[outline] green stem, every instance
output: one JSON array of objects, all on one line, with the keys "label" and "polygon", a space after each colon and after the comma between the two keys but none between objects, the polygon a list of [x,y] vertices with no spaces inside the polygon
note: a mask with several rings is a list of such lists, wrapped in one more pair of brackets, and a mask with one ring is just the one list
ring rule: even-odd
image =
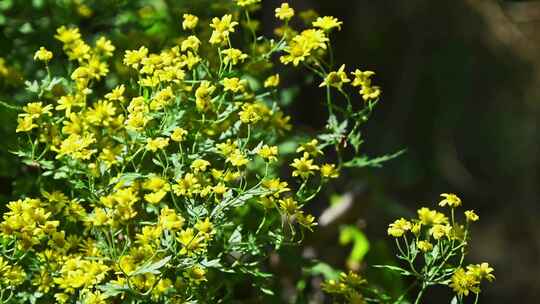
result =
[{"label": "green stem", "polygon": [[426,287],[423,283],[422,286],[422,288],[418,294],[414,303],[415,304],[417,304],[422,303],[420,301],[425,291]]}]

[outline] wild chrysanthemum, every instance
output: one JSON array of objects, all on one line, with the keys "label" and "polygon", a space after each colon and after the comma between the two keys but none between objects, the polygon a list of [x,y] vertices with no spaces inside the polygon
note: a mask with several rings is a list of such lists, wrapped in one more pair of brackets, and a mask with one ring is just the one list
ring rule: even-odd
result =
[{"label": "wild chrysanthemum", "polygon": [[310,155],[306,152],[305,151],[303,155],[301,158],[297,158],[293,160],[293,164],[289,165],[295,169],[292,174],[294,176],[298,176],[302,178],[302,179],[306,179],[311,175],[313,175],[316,170],[319,170],[319,166],[313,164],[313,159],[309,159]]},{"label": "wild chrysanthemum", "polygon": [[290,7],[288,3],[282,3],[281,6],[275,9],[275,17],[281,20],[287,20],[291,19],[294,15],[295,14],[294,9]]},{"label": "wild chrysanthemum", "polygon": [[34,60],[38,60],[46,62],[50,61],[53,57],[53,53],[44,48],[45,47],[39,47],[41,48],[37,51],[36,52],[34,56]]},{"label": "wild chrysanthemum", "polygon": [[317,27],[320,28],[325,31],[328,31],[334,28],[336,28],[341,31],[341,26],[343,23],[336,18],[331,16],[325,16],[323,17],[319,17],[312,23],[313,27]]}]

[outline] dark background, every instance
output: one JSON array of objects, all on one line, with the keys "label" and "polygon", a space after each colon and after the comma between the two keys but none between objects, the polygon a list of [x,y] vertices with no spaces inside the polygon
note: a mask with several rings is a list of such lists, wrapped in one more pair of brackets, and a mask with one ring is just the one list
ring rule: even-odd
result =
[{"label": "dark background", "polygon": [[[350,69],[369,69],[377,72],[376,78],[384,90],[382,100],[365,131],[367,153],[374,155],[389,153],[405,147],[408,152],[380,169],[357,172],[344,189],[363,188],[356,196],[354,208],[343,222],[355,222],[364,227],[372,244],[385,239],[385,227],[395,216],[412,215],[419,206],[434,206],[441,192],[454,192],[461,196],[467,209],[477,209],[481,219],[474,225],[469,263],[489,262],[494,266],[497,279],[494,283],[484,285],[480,301],[486,303],[536,303],[540,294],[540,268],[539,175],[540,169],[538,124],[540,100],[540,1],[507,2],[495,1],[360,0],[310,1],[290,1],[296,7],[315,7],[323,15],[333,15],[344,21],[344,29],[333,36],[337,56]],[[309,105],[321,98],[315,91],[301,98],[298,114],[304,114],[306,122],[318,125],[317,113],[305,113]],[[450,296],[447,290],[429,291],[425,303],[446,303]],[[339,264],[338,252],[326,249],[329,244],[322,242],[320,255]],[[277,6],[280,1],[267,1],[268,8]],[[367,262],[377,259],[368,253]]]}]

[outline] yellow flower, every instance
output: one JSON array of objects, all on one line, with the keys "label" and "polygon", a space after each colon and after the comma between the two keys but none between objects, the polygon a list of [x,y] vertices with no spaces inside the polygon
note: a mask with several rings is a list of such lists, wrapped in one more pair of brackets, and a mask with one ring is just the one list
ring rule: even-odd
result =
[{"label": "yellow flower", "polygon": [[88,292],[85,294],[83,303],[88,304],[107,304],[107,296],[99,291],[94,291],[96,292]]},{"label": "yellow flower", "polygon": [[265,88],[277,87],[279,85],[280,81],[280,76],[279,74],[275,74],[270,76],[265,80],[264,85]]},{"label": "yellow flower", "polygon": [[245,60],[248,56],[247,54],[242,53],[242,51],[234,48],[231,48],[227,49],[222,51],[222,52],[225,56],[223,60],[224,63],[227,64],[235,65]]},{"label": "yellow flower", "polygon": [[468,210],[464,212],[465,216],[467,220],[467,221],[474,222],[479,220],[479,216],[472,210]]},{"label": "yellow flower", "polygon": [[92,219],[92,223],[94,226],[98,226],[107,225],[109,221],[109,217],[105,211],[101,208],[95,208],[94,211],[94,215]]},{"label": "yellow flower", "polygon": [[235,77],[229,78],[225,77],[222,82],[225,91],[230,91],[234,93],[241,92],[245,90],[244,84],[246,83],[245,80],[240,80],[239,78]]},{"label": "yellow flower", "polygon": [[152,174],[148,178],[142,185],[143,189],[152,191],[156,192],[161,190],[168,191],[170,190],[170,187],[167,181],[167,180],[164,179],[156,175]]},{"label": "yellow flower", "polygon": [[439,202],[439,206],[443,207],[447,205],[453,208],[458,207],[462,204],[461,200],[457,195],[449,193],[444,193],[439,196],[445,198]]},{"label": "yellow flower", "polygon": [[265,144],[266,145],[264,145],[258,149],[257,154],[263,158],[271,162],[273,161],[277,161],[278,149],[278,147],[276,146],[269,146]]},{"label": "yellow flower", "polygon": [[313,164],[313,159],[309,159],[309,154],[305,151],[302,158],[300,158],[294,159],[292,164],[290,166],[294,168],[296,168],[295,169],[292,174],[293,177],[299,176],[303,179],[307,179],[310,175],[313,175],[315,170],[319,170],[318,166]]},{"label": "yellow flower", "polygon": [[288,3],[282,3],[281,6],[275,9],[275,17],[281,20],[287,20],[291,19],[294,15],[295,13],[294,9],[290,7]]},{"label": "yellow flower", "polygon": [[418,216],[422,224],[427,225],[439,224],[443,224],[448,223],[448,218],[442,213],[438,212],[434,210],[431,210],[425,207],[423,207],[417,211]]},{"label": "yellow flower", "polygon": [[190,255],[199,250],[204,248],[205,246],[203,238],[200,236],[196,236],[193,228],[188,228],[184,230],[181,230],[178,234],[177,240],[183,245],[183,247],[180,252],[180,254],[188,254]]},{"label": "yellow flower", "polygon": [[191,49],[192,50],[196,52],[197,52],[201,43],[201,42],[196,36],[192,35],[182,41],[181,46],[181,50],[184,52]]},{"label": "yellow flower", "polygon": [[123,62],[128,66],[130,66],[136,69],[137,69],[147,55],[148,54],[148,50],[146,47],[142,46],[137,50],[127,50],[125,53]]},{"label": "yellow flower", "polygon": [[137,238],[137,243],[139,243],[143,245],[148,245],[155,244],[159,242],[159,239],[162,233],[162,230],[160,226],[156,226],[146,225],[147,226],[143,226],[141,232],[135,235],[136,240]]},{"label": "yellow flower", "polygon": [[297,148],[296,152],[298,153],[302,152],[306,152],[310,154],[311,156],[316,157],[324,154],[323,153],[319,148],[318,145],[319,143],[317,139],[314,139],[309,142],[302,144]]},{"label": "yellow flower", "polygon": [[122,85],[116,86],[111,92],[106,94],[105,97],[107,99],[111,101],[118,101],[122,102],[124,101],[124,97],[123,95],[125,91],[125,87],[122,83]]},{"label": "yellow flower", "polygon": [[94,104],[92,108],[90,108],[86,114],[86,118],[88,122],[95,125],[99,125],[108,126],[111,118],[115,116],[116,110],[112,102],[101,100]]},{"label": "yellow flower", "polygon": [[359,92],[360,95],[362,95],[362,99],[365,101],[376,99],[380,96],[381,92],[380,88],[377,86],[363,86],[361,90]]},{"label": "yellow flower", "polygon": [[305,215],[303,211],[300,211],[296,213],[296,220],[298,223],[299,224],[304,227],[311,231],[313,231],[313,227],[317,226],[317,223],[315,222],[315,218],[313,215],[309,214]]},{"label": "yellow flower", "polygon": [[216,194],[218,195],[222,195],[226,193],[228,189],[223,183],[218,183],[218,184],[212,187],[212,191]]},{"label": "yellow flower", "polygon": [[334,164],[323,164],[320,169],[321,175],[324,178],[335,178],[339,177],[339,173]]},{"label": "yellow flower", "polygon": [[202,81],[199,87],[195,92],[196,101],[196,106],[199,111],[202,111],[207,108],[210,102],[212,97],[211,96],[213,92],[214,92],[216,88],[208,81],[204,80],[205,81]]},{"label": "yellow flower", "polygon": [[56,39],[67,45],[79,40],[81,37],[80,33],[78,28],[66,28],[65,26],[61,26],[61,27],[57,29],[57,35],[54,36]]},{"label": "yellow flower", "polygon": [[451,281],[449,285],[457,294],[459,296],[467,296],[471,292],[479,294],[480,290],[478,286],[480,282],[479,282],[475,276],[468,273],[462,268],[458,268],[451,277]]},{"label": "yellow flower", "polygon": [[178,127],[174,129],[171,135],[171,139],[174,141],[178,142],[182,142],[185,138],[188,133],[185,129]]},{"label": "yellow flower", "polygon": [[291,190],[292,189],[288,188],[288,184],[286,181],[282,181],[278,178],[274,178],[272,179],[266,179],[262,181],[262,186],[271,192],[271,193],[274,197],[278,197],[281,193],[287,192]]},{"label": "yellow flower", "polygon": [[319,49],[326,50],[327,48],[326,42],[330,41],[326,36],[324,31],[316,29],[309,29],[304,31],[299,35],[295,36],[285,49],[286,55],[280,57],[280,61],[285,64],[293,63],[294,66],[297,66],[300,62],[304,61],[307,57],[311,55],[312,51],[319,50]]},{"label": "yellow flower", "polygon": [[228,162],[232,164],[232,165],[236,167],[240,167],[246,165],[249,161],[249,159],[239,150],[237,149],[233,152],[227,157],[226,162]]},{"label": "yellow flower", "polygon": [[493,268],[489,266],[489,264],[484,262],[484,263],[473,265],[468,265],[467,268],[467,273],[471,275],[474,275],[478,280],[485,279],[491,282],[495,279],[495,276],[491,273],[495,270]]},{"label": "yellow flower", "polygon": [[24,110],[25,114],[20,114],[23,116],[30,116],[34,118],[38,118],[41,116],[46,114],[46,115],[50,116],[52,115],[51,111],[52,107],[52,105],[48,105],[44,106],[42,102],[32,102],[27,104],[23,107],[23,112]]},{"label": "yellow flower", "polygon": [[417,242],[417,246],[421,251],[426,252],[431,251],[433,248],[433,246],[430,242],[422,240]]},{"label": "yellow flower", "polygon": [[93,14],[93,10],[87,5],[83,4],[79,2],[74,2],[77,3],[77,12],[81,17],[88,18],[92,16]]},{"label": "yellow flower", "polygon": [[32,130],[33,129],[38,127],[38,125],[34,123],[32,116],[22,116],[24,117],[19,117],[17,120],[18,124],[16,129],[16,133],[23,132],[27,132]]},{"label": "yellow flower", "polygon": [[358,69],[357,69],[351,74],[355,77],[352,83],[352,86],[356,87],[361,86],[371,86],[371,77],[376,74],[372,71],[362,71]]},{"label": "yellow flower", "polygon": [[330,29],[336,28],[341,31],[341,26],[343,23],[336,18],[331,16],[325,16],[323,17],[319,17],[311,24],[315,27],[321,28],[322,30],[327,31],[332,30]]},{"label": "yellow flower", "polygon": [[297,67],[301,61],[302,62],[310,55],[311,49],[307,45],[294,41],[293,41],[284,49],[288,54],[280,57],[281,62],[286,65],[290,63]]},{"label": "yellow flower", "polygon": [[185,221],[185,219],[181,216],[177,214],[176,213],[173,209],[169,209],[168,207],[164,207],[161,211],[160,213],[159,220],[159,225],[164,229],[175,231],[180,229],[183,225]]},{"label": "yellow flower", "polygon": [[218,44],[228,40],[230,33],[235,32],[235,28],[238,24],[238,22],[232,20],[232,15],[226,13],[222,18],[214,17],[210,26],[213,30],[211,37],[209,41],[212,44]]},{"label": "yellow flower", "polygon": [[34,59],[34,60],[38,60],[46,62],[50,61],[53,57],[53,53],[42,47],[41,46],[39,50],[35,52]]},{"label": "yellow flower", "polygon": [[207,161],[202,159],[198,159],[192,162],[191,166],[190,166],[194,173],[202,172],[206,171],[207,167],[210,166],[210,162]]},{"label": "yellow flower", "polygon": [[104,37],[100,37],[96,42],[96,49],[106,57],[110,57],[112,56],[115,49],[116,49],[112,42]]},{"label": "yellow flower", "polygon": [[191,30],[195,28],[197,26],[199,19],[197,16],[190,14],[183,14],[183,18],[182,27],[184,30]]},{"label": "yellow flower", "polygon": [[187,173],[184,177],[178,180],[176,185],[173,185],[172,189],[177,196],[185,196],[190,197],[194,194],[195,194],[199,193],[201,186],[196,176],[191,173]]},{"label": "yellow flower", "polygon": [[159,149],[163,149],[168,146],[169,142],[169,140],[168,138],[158,137],[157,138],[151,139],[152,138],[147,139],[146,149],[152,151],[152,152],[156,152]]},{"label": "yellow flower", "polygon": [[189,279],[194,281],[196,282],[207,281],[206,276],[206,269],[202,267],[197,265],[190,268],[187,274]]},{"label": "yellow flower", "polygon": [[210,222],[210,218],[206,217],[204,221],[199,220],[195,225],[194,227],[204,236],[208,236],[213,234],[215,233],[214,229],[214,225]]},{"label": "yellow flower", "polygon": [[289,215],[291,216],[296,214],[298,212],[299,208],[297,201],[295,201],[292,197],[288,197],[279,201],[279,205],[280,209],[284,211]]},{"label": "yellow flower", "polygon": [[72,134],[67,138],[61,142],[59,149],[54,148],[52,149],[58,152],[56,158],[58,159],[65,155],[68,155],[76,159],[81,159],[88,160],[91,156],[97,150],[88,150],[87,148],[96,141],[93,134],[89,133],[82,136],[78,134]]},{"label": "yellow flower", "polygon": [[388,229],[387,231],[388,235],[395,237],[401,237],[405,232],[410,230],[412,227],[412,223],[403,218],[401,218],[390,224]]},{"label": "yellow flower", "polygon": [[251,123],[255,123],[263,118],[259,115],[260,113],[259,108],[254,104],[253,104],[246,103],[242,105],[242,109],[239,113],[239,117],[241,122],[247,124]]},{"label": "yellow flower", "polygon": [[254,4],[259,3],[262,1],[260,0],[235,0],[238,6],[243,7],[245,7]]},{"label": "yellow flower", "polygon": [[342,85],[346,83],[350,82],[350,80],[347,76],[346,72],[344,71],[345,67],[345,65],[341,65],[341,67],[337,70],[339,71],[333,71],[328,74],[325,78],[323,82],[319,85],[319,87],[332,86],[341,89]]},{"label": "yellow flower", "polygon": [[157,92],[152,99],[150,103],[150,109],[153,110],[160,110],[167,106],[168,105],[173,101],[175,96],[171,87],[172,86],[167,86],[167,87]]},{"label": "yellow flower", "polygon": [[452,230],[451,226],[447,225],[437,224],[430,229],[430,234],[437,240],[441,239],[441,238],[450,236],[450,234]]}]

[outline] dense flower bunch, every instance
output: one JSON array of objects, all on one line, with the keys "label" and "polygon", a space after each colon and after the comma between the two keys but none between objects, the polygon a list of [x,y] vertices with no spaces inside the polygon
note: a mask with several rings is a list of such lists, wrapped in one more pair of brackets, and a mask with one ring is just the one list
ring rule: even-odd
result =
[{"label": "dense flower bunch", "polygon": [[[45,65],[48,77],[28,85],[37,98],[22,108],[16,132],[20,133],[23,146],[17,153],[25,163],[40,172],[36,185],[41,194],[10,202],[0,225],[0,270],[4,275],[0,281],[1,301],[11,303],[118,303],[210,303],[234,297],[234,287],[247,281],[226,279],[234,275],[245,278],[262,292],[270,292],[263,286],[268,274],[262,272],[260,266],[270,250],[301,239],[302,231],[316,226],[315,218],[301,208],[318,194],[325,183],[337,177],[344,166],[365,166],[356,159],[345,162],[340,155],[349,142],[357,151],[361,141],[358,129],[367,119],[381,91],[371,83],[372,72],[354,71],[351,88],[360,87],[361,100],[354,102],[344,86],[350,82],[344,66],[333,72],[329,32],[340,28],[341,22],[332,17],[319,18],[298,35],[287,23],[295,11],[286,4],[277,9],[276,17],[285,21],[280,42],[256,34],[248,12],[260,1],[237,1],[239,11],[213,18],[209,25],[200,23],[197,16],[184,14],[182,27],[189,34],[178,44],[154,53],[144,46],[124,52],[123,63],[131,69],[132,82],[116,83],[107,60],[115,53],[115,46],[106,37],[98,37],[93,44],[86,43],[76,27],[59,27],[56,35],[73,67],[68,78],[52,77],[47,64],[60,56],[40,47],[33,58]],[[295,147],[296,154],[285,177],[281,175],[280,166],[289,159],[280,150],[291,129],[290,119],[280,107],[279,96],[280,77],[273,68],[276,53],[282,63],[303,66],[320,77],[325,88],[329,117],[326,133]],[[339,156],[336,164],[325,162],[325,150],[335,150]],[[235,43],[244,30],[254,38],[248,43]],[[239,12],[245,13],[245,22],[236,18]],[[337,102],[342,99],[346,102],[344,107]]]}]

